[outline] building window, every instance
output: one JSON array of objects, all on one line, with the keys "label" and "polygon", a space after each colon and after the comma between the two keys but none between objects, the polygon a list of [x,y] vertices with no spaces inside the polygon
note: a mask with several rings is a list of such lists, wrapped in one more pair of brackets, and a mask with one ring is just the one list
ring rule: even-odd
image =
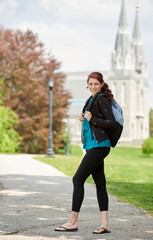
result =
[{"label": "building window", "polygon": [[132,134],[132,140],[134,140],[135,133],[134,132],[134,124],[132,122],[131,126],[132,132],[131,136]]},{"label": "building window", "polygon": [[143,139],[143,123],[141,123],[141,139]]},{"label": "building window", "polygon": [[117,95],[117,87],[115,82],[112,86],[112,93],[114,96],[115,99]]},{"label": "building window", "polygon": [[122,83],[121,92],[121,101],[122,105],[125,105],[126,101],[126,87],[125,83]]}]

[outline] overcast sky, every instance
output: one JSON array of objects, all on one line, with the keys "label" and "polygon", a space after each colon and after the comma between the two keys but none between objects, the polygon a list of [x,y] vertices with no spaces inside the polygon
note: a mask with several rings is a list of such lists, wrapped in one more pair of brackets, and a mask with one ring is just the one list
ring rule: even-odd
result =
[{"label": "overcast sky", "polygon": [[[61,70],[65,72],[78,71],[89,71],[102,70],[100,71],[110,70],[111,66],[111,54],[114,48],[120,12],[122,0],[0,0],[0,24],[6,27],[15,28],[19,28],[22,30],[31,29],[33,32],[38,33],[39,38],[45,45],[46,50],[51,52],[55,57],[59,61],[62,63]],[[145,57],[148,63],[148,67],[150,91],[150,107],[153,107],[153,67],[152,63],[153,51],[153,0],[140,0],[140,19],[141,33],[144,45],[144,49]],[[135,17],[137,0],[126,0],[126,9],[130,35],[132,36]]]}]

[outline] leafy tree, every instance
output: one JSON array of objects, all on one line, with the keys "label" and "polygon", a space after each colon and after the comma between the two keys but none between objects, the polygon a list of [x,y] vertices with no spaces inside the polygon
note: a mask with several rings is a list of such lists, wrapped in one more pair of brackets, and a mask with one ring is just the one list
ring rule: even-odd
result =
[{"label": "leafy tree", "polygon": [[14,129],[14,125],[18,124],[19,122],[17,117],[15,113],[10,109],[3,106],[0,106],[0,152],[14,153],[15,152],[19,150],[21,137],[19,135]]},{"label": "leafy tree", "polygon": [[66,109],[69,103],[70,95],[64,88],[64,74],[59,71],[60,63],[50,54],[46,54],[43,43],[38,40],[38,36],[34,34],[29,29],[25,32],[18,30],[5,29],[1,27],[0,30],[0,78],[3,79],[3,83],[1,84],[0,89],[3,93],[3,100],[6,106],[8,106],[13,110],[14,110],[19,118],[20,124],[15,127],[22,139],[21,148],[22,152],[35,153],[44,153],[47,148],[49,125],[49,101],[48,78],[54,78],[53,99],[53,132],[54,150],[57,151],[62,145],[63,124],[63,119],[66,115]]},{"label": "leafy tree", "polygon": [[153,137],[153,109],[150,109],[149,116],[149,133],[150,137]]},{"label": "leafy tree", "polygon": [[142,152],[148,156],[150,156],[151,153],[152,155],[153,151],[153,138],[152,137],[148,137],[150,138],[145,139],[142,146]]}]

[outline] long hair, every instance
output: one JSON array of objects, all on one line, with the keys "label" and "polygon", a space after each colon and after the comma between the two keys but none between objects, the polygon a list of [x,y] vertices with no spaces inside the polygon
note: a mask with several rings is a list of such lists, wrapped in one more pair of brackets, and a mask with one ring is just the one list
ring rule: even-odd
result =
[{"label": "long hair", "polygon": [[87,79],[87,83],[88,83],[90,78],[93,78],[97,80],[101,83],[103,83],[104,82],[103,88],[102,86],[101,90],[103,91],[107,94],[111,101],[114,101],[114,97],[111,90],[110,91],[109,87],[107,83],[106,84],[103,79],[103,75],[99,72],[93,72],[89,74]]}]

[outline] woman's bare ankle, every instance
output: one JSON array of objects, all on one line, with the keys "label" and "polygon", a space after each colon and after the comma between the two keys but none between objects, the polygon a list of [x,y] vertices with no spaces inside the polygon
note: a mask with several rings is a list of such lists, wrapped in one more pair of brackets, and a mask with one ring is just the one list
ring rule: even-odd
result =
[{"label": "woman's bare ankle", "polygon": [[78,223],[76,222],[71,222],[69,219],[69,221],[63,224],[62,225],[62,226],[70,229],[73,228],[78,228]]},{"label": "woman's bare ankle", "polygon": [[101,227],[106,229],[109,230],[109,226],[105,224],[102,224]]},{"label": "woman's bare ankle", "polygon": [[71,219],[67,222],[70,224],[74,225],[78,225],[78,221],[77,220],[73,220]]}]

